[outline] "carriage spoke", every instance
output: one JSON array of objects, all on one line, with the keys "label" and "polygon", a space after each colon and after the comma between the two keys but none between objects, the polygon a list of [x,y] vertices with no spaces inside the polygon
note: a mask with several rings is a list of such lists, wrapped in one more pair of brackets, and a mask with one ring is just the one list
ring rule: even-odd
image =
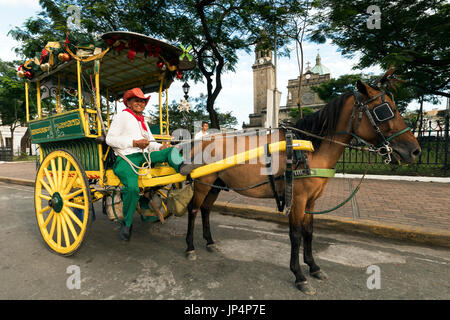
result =
[{"label": "carriage spoke", "polygon": [[56,224],[57,224],[57,217],[56,214],[52,220],[52,223],[51,228],[49,234],[49,238],[52,239],[53,239],[53,236]]},{"label": "carriage spoke", "polygon": [[50,174],[47,169],[48,168],[44,168],[44,171],[51,188],[52,192],[50,192],[47,188],[47,192],[48,190],[51,195],[54,191],[56,191],[56,190],[53,179],[52,178]]},{"label": "carriage spoke", "polygon": [[83,224],[75,214],[68,208],[65,208],[63,209],[68,216],[69,217],[81,228],[83,227]]},{"label": "carriage spoke", "polygon": [[67,214],[63,212],[62,215],[66,223],[70,230],[75,242],[78,240],[78,235],[70,218]]},{"label": "carriage spoke", "polygon": [[57,247],[60,248],[61,246],[61,219],[59,215],[56,215],[57,223]]},{"label": "carriage spoke", "polygon": [[68,200],[73,198],[81,193],[85,192],[84,191],[83,189],[80,189],[72,193],[65,196],[64,195],[64,200]]},{"label": "carriage spoke", "polygon": [[59,189],[61,189],[63,185],[62,184],[62,175],[63,171],[62,166],[62,157],[58,157],[58,169],[57,184]]},{"label": "carriage spoke", "polygon": [[65,219],[63,215],[60,215],[60,219],[63,232],[65,242],[65,246],[68,247],[70,246],[70,241],[67,226]]},{"label": "carriage spoke", "polygon": [[73,185],[77,178],[77,177],[76,173],[72,178],[71,176],[71,179],[68,184],[67,188],[64,190],[64,194],[65,194],[69,193],[72,188]]},{"label": "carriage spoke", "polygon": [[64,203],[66,204],[65,205],[75,208],[82,209],[84,210],[85,209],[85,205],[81,205],[73,202],[68,201]]},{"label": "carriage spoke", "polygon": [[49,223],[52,219],[54,216],[55,212],[52,210],[45,221],[44,222],[42,226],[42,227],[46,229]]},{"label": "carriage spoke", "polygon": [[69,173],[71,165],[70,161],[67,161],[67,164],[65,169],[63,178],[61,186],[64,187],[66,185],[68,177],[69,177]]},{"label": "carriage spoke", "polygon": [[41,194],[38,196],[42,199],[47,200],[51,200],[51,197],[46,195]]},{"label": "carriage spoke", "polygon": [[59,186],[58,187],[57,180],[57,173],[55,164],[55,160],[53,159],[51,159],[51,165],[52,173],[55,185],[55,190],[57,190]]},{"label": "carriage spoke", "polygon": [[53,193],[53,192],[49,186],[45,182],[41,177],[39,180],[39,181],[44,187],[51,196]]},{"label": "carriage spoke", "polygon": [[37,213],[41,214],[45,213],[44,212],[49,210],[50,209],[52,208],[49,206],[47,206],[45,207],[38,211],[40,212]]}]

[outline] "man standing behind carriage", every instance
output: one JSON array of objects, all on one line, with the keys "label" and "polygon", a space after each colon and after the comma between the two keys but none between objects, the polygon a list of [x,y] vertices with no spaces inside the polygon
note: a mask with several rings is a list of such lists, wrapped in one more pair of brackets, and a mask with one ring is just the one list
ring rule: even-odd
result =
[{"label": "man standing behind carriage", "polygon": [[[123,101],[127,108],[117,114],[112,122],[106,137],[106,143],[111,146],[118,156],[113,166],[113,171],[119,178],[124,187],[122,188],[124,221],[121,226],[119,234],[120,239],[125,240],[129,240],[131,233],[132,221],[135,210],[140,197],[139,192],[138,179],[138,175],[132,166],[129,162],[133,163],[136,167],[141,167],[146,161],[145,151],[149,151],[151,162],[166,162],[178,172],[184,175],[189,174],[196,166],[192,164],[184,164],[178,149],[156,142],[147,124],[144,119],[143,112],[151,96],[146,97],[140,88],[135,88],[124,92]],[[127,157],[128,161],[123,157]]]}]

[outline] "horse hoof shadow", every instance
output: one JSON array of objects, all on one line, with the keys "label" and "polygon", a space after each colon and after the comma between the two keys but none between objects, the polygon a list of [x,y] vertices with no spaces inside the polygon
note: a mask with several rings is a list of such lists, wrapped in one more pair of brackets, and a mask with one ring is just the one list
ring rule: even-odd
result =
[{"label": "horse hoof shadow", "polygon": [[319,280],[328,280],[328,275],[324,272],[320,270],[317,271],[309,274],[313,277]]},{"label": "horse hoof shadow", "polygon": [[305,294],[310,295],[314,295],[316,292],[314,288],[306,281],[302,281],[295,284],[298,290],[299,290]]},{"label": "horse hoof shadow", "polygon": [[186,254],[186,259],[190,261],[195,261],[197,259],[196,252],[194,251],[187,251]]},{"label": "horse hoof shadow", "polygon": [[215,253],[220,253],[220,249],[218,248],[216,244],[208,244],[210,245],[206,245],[206,248],[208,252]]}]

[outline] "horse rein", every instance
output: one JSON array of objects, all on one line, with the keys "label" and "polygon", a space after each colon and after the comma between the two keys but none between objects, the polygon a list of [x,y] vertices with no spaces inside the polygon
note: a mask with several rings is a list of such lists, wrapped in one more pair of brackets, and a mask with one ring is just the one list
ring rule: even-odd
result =
[{"label": "horse rein", "polygon": [[[350,119],[347,126],[347,130],[342,132],[335,132],[340,135],[348,134],[364,145],[363,147],[338,141],[321,136],[293,127],[282,124],[281,128],[299,132],[300,133],[321,140],[330,142],[361,151],[366,151],[376,153],[385,158],[384,162],[388,165],[391,161],[391,153],[394,151],[390,145],[390,141],[402,134],[411,130],[411,128],[407,127],[387,138],[383,135],[376,122],[382,123],[391,119],[394,117],[383,119],[378,117],[376,121],[367,105],[381,97],[382,99],[382,103],[375,106],[372,110],[383,106],[384,107],[388,108],[393,116],[395,115],[394,110],[385,99],[386,92],[382,92],[366,101],[362,101],[362,97],[358,92],[354,92],[355,101]],[[381,142],[376,146],[366,141],[359,136],[357,134],[362,118],[365,113],[369,120],[369,121]],[[356,111],[359,108],[358,116],[355,129],[352,129]]]}]

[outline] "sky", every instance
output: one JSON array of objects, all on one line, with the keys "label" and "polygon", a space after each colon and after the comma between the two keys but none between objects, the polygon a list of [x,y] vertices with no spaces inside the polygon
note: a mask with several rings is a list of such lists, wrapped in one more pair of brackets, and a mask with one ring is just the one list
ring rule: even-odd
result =
[{"label": "sky", "polygon": [[[248,123],[249,119],[248,115],[253,112],[253,71],[251,67],[254,62],[254,53],[248,54],[244,52],[238,52],[239,62],[234,73],[230,72],[222,75],[223,88],[216,101],[216,106],[221,112],[231,111],[238,121],[237,129],[241,128],[243,122]],[[22,26],[26,19],[36,15],[41,9],[38,0],[0,0],[0,59],[8,61],[19,59],[13,52],[13,48],[21,45],[7,35],[8,31],[16,26]],[[304,42],[304,63],[308,61],[314,66],[317,53],[319,52],[322,64],[331,69],[331,78],[337,78],[342,75],[353,73],[370,73],[379,74],[383,71],[377,66],[362,70],[351,70],[358,60],[358,55],[351,59],[343,58],[337,47],[328,42],[320,45]],[[286,105],[288,80],[297,78],[299,74],[295,51],[292,49],[291,58],[278,57],[277,88],[282,93],[280,106]],[[177,80],[172,85],[169,91],[169,100],[180,101],[184,94],[182,88],[183,82]],[[189,97],[197,97],[202,93],[206,93],[206,83],[189,83],[191,87]],[[424,103],[424,110],[430,110],[437,107],[445,109],[445,104],[435,105]],[[411,103],[408,109],[413,110],[418,109],[418,103]]]}]

